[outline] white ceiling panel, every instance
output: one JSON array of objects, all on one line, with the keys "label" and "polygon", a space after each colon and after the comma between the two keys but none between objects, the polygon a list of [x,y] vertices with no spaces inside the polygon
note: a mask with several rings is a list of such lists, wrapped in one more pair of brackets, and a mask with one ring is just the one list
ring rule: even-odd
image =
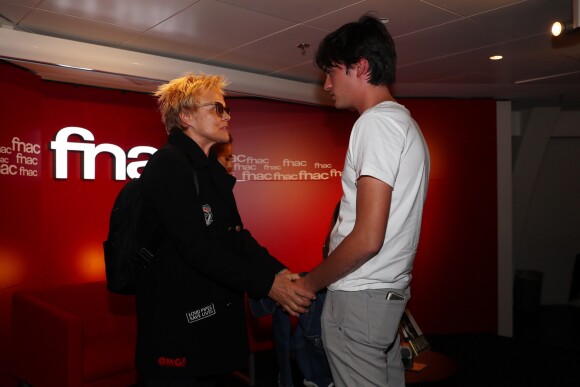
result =
[{"label": "white ceiling panel", "polygon": [[76,0],[43,0],[38,6],[39,9],[62,14],[131,28],[141,30],[146,30],[181,11],[197,1],[195,0],[165,0],[161,1],[157,0],[100,0],[96,1]]},{"label": "white ceiling panel", "polygon": [[565,53],[565,56],[571,59],[573,59],[579,62],[580,64],[580,47],[577,47],[576,50],[571,51],[567,53]]},{"label": "white ceiling panel", "polygon": [[23,6],[10,3],[0,3],[0,8],[2,11],[0,15],[4,18],[11,21],[18,22],[34,9]]},{"label": "white ceiling panel", "polygon": [[177,34],[170,37],[166,34],[161,34],[154,32],[146,32],[125,43],[124,47],[128,49],[180,59],[187,59],[195,61],[205,61],[212,57],[230,50],[230,47],[210,45],[202,41],[193,41],[186,36]]},{"label": "white ceiling panel", "polygon": [[64,37],[75,36],[74,40],[90,42],[112,46],[117,46],[137,36],[141,31],[115,25],[95,21],[89,22],[85,19],[65,15],[41,10],[35,10],[25,17],[20,24],[25,30],[52,36]]},{"label": "white ceiling panel", "polygon": [[305,22],[311,19],[317,18],[330,13],[334,13],[337,9],[341,9],[357,3],[364,3],[364,0],[343,0],[323,1],[301,0],[288,1],[264,0],[218,0],[224,3],[239,7],[259,13],[269,15],[299,23]]},{"label": "white ceiling panel", "polygon": [[473,19],[482,23],[487,26],[500,30],[517,37],[524,37],[541,34],[546,35],[550,28],[552,23],[557,20],[572,20],[572,0],[528,0],[519,2],[511,7],[507,7],[474,16]]},{"label": "white ceiling panel", "polygon": [[212,59],[218,63],[230,63],[235,62],[238,66],[238,70],[255,72],[259,74],[268,74],[273,73],[280,69],[284,68],[285,64],[287,63],[283,58],[264,53],[249,51],[242,49],[237,49]]},{"label": "white ceiling panel", "polygon": [[512,38],[501,32],[487,29],[480,24],[467,19],[463,19],[440,26],[436,28],[431,28],[397,38],[395,40],[398,53],[398,64],[402,66],[408,64],[434,59],[497,44],[501,42]]},{"label": "white ceiling panel", "polygon": [[293,26],[291,22],[271,16],[257,13],[238,7],[215,1],[202,0],[185,10],[155,27],[153,31],[171,36],[175,35],[212,45],[231,47],[237,47]]},{"label": "white ceiling panel", "polygon": [[[318,43],[326,34],[326,32],[306,26],[298,25],[245,45],[241,48],[246,52],[277,57],[280,63],[275,70],[286,67],[291,67],[304,62],[313,60],[314,53],[317,48],[312,42]],[[308,44],[309,48],[305,46],[304,51],[298,46],[301,44]],[[222,55],[213,58],[217,60],[222,60],[224,56]],[[235,55],[236,49],[227,55]]]},{"label": "white ceiling panel", "polygon": [[0,3],[4,4],[1,6],[8,5],[17,5],[27,7],[34,7],[38,5],[42,0],[1,0]]},{"label": "white ceiling panel", "polygon": [[580,82],[580,63],[576,61],[553,56],[549,56],[532,62],[519,64],[514,67],[514,82],[531,81],[544,83],[555,82],[562,82],[564,78],[567,82],[567,80],[575,79]]},{"label": "white ceiling panel", "polygon": [[387,26],[391,34],[395,37],[411,33],[460,19],[459,16],[439,8],[418,0],[369,0],[357,3],[347,8],[341,9],[332,14],[311,21],[306,24],[329,31],[332,31],[344,24],[350,22],[355,21],[363,15],[368,13],[379,17],[388,19]]},{"label": "white ceiling panel", "polygon": [[454,0],[425,0],[425,2],[447,10],[458,14],[467,17],[510,6],[513,6],[519,3],[525,3],[527,0],[500,0],[478,1]]}]

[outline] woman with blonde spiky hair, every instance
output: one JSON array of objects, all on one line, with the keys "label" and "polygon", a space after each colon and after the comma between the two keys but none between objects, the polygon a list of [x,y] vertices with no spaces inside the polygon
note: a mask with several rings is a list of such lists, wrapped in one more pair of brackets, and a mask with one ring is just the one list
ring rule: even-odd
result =
[{"label": "woman with blonde spiky hair", "polygon": [[151,253],[142,263],[137,276],[137,306],[138,328],[136,363],[141,385],[158,387],[217,386],[224,375],[246,366],[248,358],[248,346],[245,319],[244,293],[256,298],[269,296],[293,315],[305,312],[314,295],[298,288],[289,279],[296,278],[244,229],[232,191],[236,181],[210,152],[212,145],[230,142],[229,125],[231,115],[224,98],[225,79],[221,76],[188,74],[159,87],[156,94],[169,142],[150,158],[140,178],[145,203],[138,231],[139,237]]}]

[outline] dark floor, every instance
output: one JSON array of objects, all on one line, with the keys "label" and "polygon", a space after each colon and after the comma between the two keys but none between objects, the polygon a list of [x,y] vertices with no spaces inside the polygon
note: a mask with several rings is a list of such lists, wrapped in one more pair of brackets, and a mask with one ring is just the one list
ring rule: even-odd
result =
[{"label": "dark floor", "polygon": [[[433,387],[494,387],[498,386],[513,387],[580,387],[580,308],[568,306],[542,306],[538,311],[515,312],[514,319],[514,338],[509,338],[481,333],[466,334],[426,335],[433,350],[446,355],[458,363],[458,372],[452,379],[428,384],[413,384],[414,387],[428,386]],[[274,352],[263,352],[256,355],[257,387],[276,387],[277,367]],[[233,376],[228,382],[227,387],[239,387],[247,385]],[[295,387],[302,386],[300,374],[295,374]]]}]

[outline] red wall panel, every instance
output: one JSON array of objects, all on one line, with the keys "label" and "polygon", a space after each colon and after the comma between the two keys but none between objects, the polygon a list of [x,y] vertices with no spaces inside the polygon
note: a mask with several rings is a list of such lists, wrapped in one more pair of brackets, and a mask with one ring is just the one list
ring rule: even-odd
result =
[{"label": "red wall panel", "polygon": [[452,325],[454,332],[495,332],[497,328],[497,170],[495,115],[495,100],[410,100],[404,102],[420,124],[430,149],[431,157],[431,172],[419,250],[416,258],[412,286],[412,298],[409,306],[418,322],[428,332],[447,333]]}]

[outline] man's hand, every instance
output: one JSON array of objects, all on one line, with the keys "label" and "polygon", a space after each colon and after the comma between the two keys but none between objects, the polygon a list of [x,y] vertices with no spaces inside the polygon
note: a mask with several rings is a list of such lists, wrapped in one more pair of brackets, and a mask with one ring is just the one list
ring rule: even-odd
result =
[{"label": "man's hand", "polygon": [[293,281],[296,285],[305,290],[311,292],[316,292],[312,286],[309,281],[308,275],[307,275],[303,277],[299,277]]},{"label": "man's hand", "polygon": [[277,274],[279,275],[283,275],[289,280],[292,282],[294,282],[298,279],[300,278],[300,274],[291,272],[289,269],[286,268],[284,269]]},{"label": "man's hand", "polygon": [[300,313],[305,313],[311,302],[315,297],[315,295],[292,282],[292,280],[296,278],[297,275],[288,271],[285,271],[275,276],[274,282],[268,295],[291,315],[295,316],[299,316]]}]

